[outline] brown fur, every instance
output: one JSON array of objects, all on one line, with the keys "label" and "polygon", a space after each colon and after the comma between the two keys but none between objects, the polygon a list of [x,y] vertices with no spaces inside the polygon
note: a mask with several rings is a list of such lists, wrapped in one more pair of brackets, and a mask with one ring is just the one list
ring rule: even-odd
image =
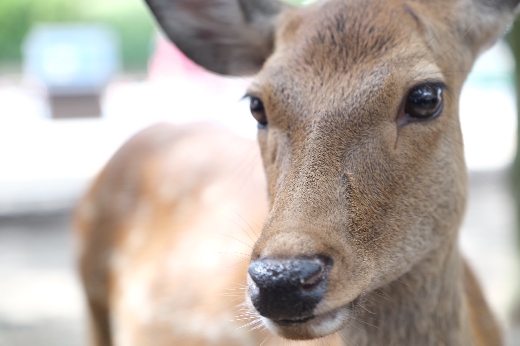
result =
[{"label": "brown fur", "polygon": [[[466,0],[325,0],[304,9],[276,5],[272,0],[252,4],[251,0],[225,0],[203,1],[201,6],[185,6],[184,0],[148,0],[168,35],[188,53],[206,58],[197,60],[207,68],[220,73],[238,74],[252,71],[269,46],[271,50],[247,93],[263,101],[269,124],[257,134],[267,179],[268,214],[264,223],[262,179],[255,168],[256,179],[241,186],[242,192],[219,194],[219,199],[241,205],[244,219],[263,224],[260,238],[254,244],[251,261],[261,258],[287,258],[323,254],[333,259],[325,297],[314,310],[315,317],[340,311],[346,316],[335,328],[324,332],[306,323],[285,328],[263,320],[273,333],[289,339],[313,339],[338,331],[335,342],[342,340],[348,345],[500,346],[500,334],[472,274],[457,249],[457,234],[465,207],[467,185],[458,112],[458,95],[477,55],[496,40],[512,17],[518,1]],[[230,178],[230,164],[242,158],[236,151],[215,153],[213,139],[202,143],[202,135],[187,131],[188,146],[174,134],[185,130],[155,129],[140,135],[119,152],[103,173],[79,212],[85,245],[82,260],[82,271],[98,333],[108,340],[110,334],[123,344],[126,337],[138,344],[186,344],[211,344],[209,330],[227,331],[212,339],[216,345],[259,343],[258,334],[233,331],[221,322],[232,306],[215,299],[215,294],[232,280],[245,276],[245,267],[231,273],[188,264],[198,258],[196,249],[205,248],[201,240],[221,219],[213,212],[222,203],[217,200],[202,211],[199,206],[209,181],[228,190],[238,182]],[[443,114],[432,120],[401,125],[403,103],[411,87],[433,81],[445,83]],[[124,297],[129,288],[141,283],[153,299],[147,312],[140,315]],[[199,327],[182,339],[186,322],[199,316]],[[174,257],[180,266],[175,277],[164,264]],[[193,241],[193,254],[178,247],[184,237]],[[262,33],[249,47],[247,42],[259,25]],[[182,30],[171,19],[185,17]],[[195,271],[202,279],[188,285]],[[234,148],[236,139],[230,139],[226,148]],[[160,193],[168,185],[175,186],[165,194]],[[210,138],[224,138],[204,132]],[[261,46],[261,55],[253,54]],[[220,163],[228,169],[216,169]]]},{"label": "brown fur", "polygon": [[[231,135],[226,131],[209,126],[193,126],[177,127],[161,123],[145,130],[134,137],[118,151],[98,178],[77,211],[76,223],[82,248],[80,267],[93,320],[94,345],[104,346],[113,345],[260,345],[269,335],[263,330],[250,331],[255,325],[242,327],[254,321],[242,307],[248,255],[266,214],[265,180],[257,147],[254,143]],[[328,338],[328,345],[335,345],[333,338]],[[265,345],[274,344],[268,339]]]}]

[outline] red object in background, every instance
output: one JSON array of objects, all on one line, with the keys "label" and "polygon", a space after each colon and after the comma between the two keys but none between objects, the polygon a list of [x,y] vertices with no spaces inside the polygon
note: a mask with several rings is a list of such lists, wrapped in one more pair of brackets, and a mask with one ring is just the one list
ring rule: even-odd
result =
[{"label": "red object in background", "polygon": [[187,77],[192,78],[196,77],[203,78],[211,78],[215,76],[213,75],[194,63],[181,52],[175,45],[168,41],[162,36],[158,34],[157,39],[156,51],[150,61],[149,68],[149,76],[150,80],[177,77]]}]

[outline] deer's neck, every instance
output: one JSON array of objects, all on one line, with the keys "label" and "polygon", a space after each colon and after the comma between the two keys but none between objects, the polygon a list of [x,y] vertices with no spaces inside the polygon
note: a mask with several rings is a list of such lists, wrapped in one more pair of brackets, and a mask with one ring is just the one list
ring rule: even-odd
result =
[{"label": "deer's neck", "polygon": [[471,345],[470,329],[468,323],[468,311],[464,294],[464,265],[456,246],[454,243],[451,249],[447,249],[442,253],[434,254],[397,280],[380,289],[371,292],[356,310],[354,318],[347,328],[342,331],[342,335],[347,345],[368,346],[410,346],[414,345],[429,346],[437,345],[454,346],[464,346]]}]

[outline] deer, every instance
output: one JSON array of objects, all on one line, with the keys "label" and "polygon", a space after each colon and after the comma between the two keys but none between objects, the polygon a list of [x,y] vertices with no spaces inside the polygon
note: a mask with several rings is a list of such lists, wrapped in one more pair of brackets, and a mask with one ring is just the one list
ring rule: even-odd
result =
[{"label": "deer", "polygon": [[[258,146],[213,126],[156,125],[136,135],[114,155],[79,206],[76,217],[81,250],[79,264],[92,318],[93,339],[96,345],[252,345],[285,344],[286,340],[311,342],[317,345],[383,346],[501,346],[501,333],[475,276],[459,250],[457,240],[467,196],[467,177],[458,112],[459,93],[476,58],[502,36],[516,13],[520,0],[322,0],[302,8],[272,0],[145,0],[164,32],[188,58],[213,73],[230,76],[253,76],[246,93],[252,115],[258,124]],[[230,257],[218,250],[243,256],[224,264]],[[221,294],[231,286],[230,297]],[[253,243],[243,240],[247,233]]]}]

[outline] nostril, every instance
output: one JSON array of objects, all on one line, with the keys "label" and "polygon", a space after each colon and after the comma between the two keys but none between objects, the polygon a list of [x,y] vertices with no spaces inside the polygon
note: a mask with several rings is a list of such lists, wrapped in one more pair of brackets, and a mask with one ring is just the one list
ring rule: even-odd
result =
[{"label": "nostril", "polygon": [[302,261],[300,264],[300,271],[295,273],[298,277],[300,285],[303,289],[309,289],[317,285],[322,280],[325,267],[321,263],[313,261]]},{"label": "nostril", "polygon": [[317,272],[313,275],[306,279],[301,279],[300,281],[302,289],[307,290],[311,290],[318,286],[323,279],[323,269]]}]

